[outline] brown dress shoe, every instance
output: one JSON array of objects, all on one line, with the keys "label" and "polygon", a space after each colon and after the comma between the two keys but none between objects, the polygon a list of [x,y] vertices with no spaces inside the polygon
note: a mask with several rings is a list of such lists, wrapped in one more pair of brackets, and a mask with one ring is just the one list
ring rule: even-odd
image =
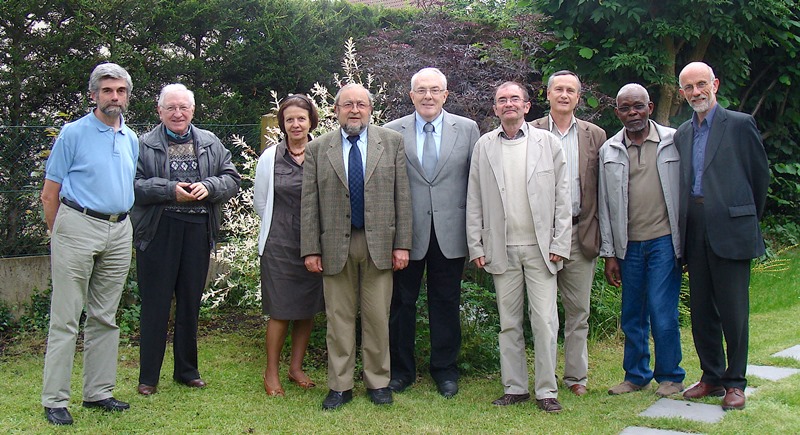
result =
[{"label": "brown dress shoe", "polygon": [[570,391],[577,396],[582,396],[586,394],[587,394],[587,388],[583,385],[579,384],[576,384],[569,386]]},{"label": "brown dress shoe", "polygon": [[683,397],[687,399],[699,399],[707,396],[718,397],[724,396],[726,392],[724,387],[717,385],[713,385],[700,381],[697,385],[687,390],[683,393]]},{"label": "brown dress shoe", "polygon": [[157,392],[157,388],[158,387],[145,384],[139,384],[137,388],[138,393],[142,395],[147,396],[155,394]]},{"label": "brown dress shoe", "polygon": [[523,402],[529,400],[530,396],[529,392],[524,394],[505,394],[492,402],[493,405],[502,406],[506,406],[515,404]]},{"label": "brown dress shoe", "polygon": [[561,412],[563,408],[556,398],[547,398],[543,399],[537,399],[536,401],[537,407],[544,411],[548,413],[557,413]]},{"label": "brown dress shoe", "polygon": [[726,411],[731,410],[740,410],[745,408],[745,403],[746,401],[744,393],[742,389],[737,388],[727,388],[725,396],[722,402],[722,409]]}]

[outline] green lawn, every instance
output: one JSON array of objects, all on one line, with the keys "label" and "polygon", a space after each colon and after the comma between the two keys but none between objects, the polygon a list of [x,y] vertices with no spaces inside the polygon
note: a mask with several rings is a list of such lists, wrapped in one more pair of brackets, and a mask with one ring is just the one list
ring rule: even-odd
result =
[{"label": "green lawn", "polygon": [[[405,393],[397,394],[393,406],[376,407],[365,398],[363,384],[357,384],[354,401],[337,412],[322,412],[319,407],[326,393],[324,369],[310,372],[320,386],[307,392],[285,381],[286,398],[266,398],[260,381],[265,358],[263,354],[263,324],[242,324],[226,329],[214,328],[200,340],[201,372],[210,385],[205,390],[193,390],[172,382],[169,350],[158,394],[145,398],[135,393],[138,374],[138,347],[121,347],[116,398],[131,402],[131,410],[113,415],[80,407],[80,355],[76,360],[70,409],[77,423],[69,428],[52,427],[45,421],[39,401],[43,355],[43,338],[28,338],[10,347],[0,361],[0,431],[34,433],[62,432],[79,433],[416,433],[501,433],[574,434],[583,433],[616,434],[629,425],[712,434],[748,433],[753,434],[800,433],[800,374],[775,383],[750,376],[750,386],[759,387],[743,411],[728,412],[720,424],[705,424],[672,419],[653,419],[636,416],[657,400],[653,390],[612,397],[605,390],[623,379],[621,337],[590,343],[589,394],[578,399],[564,389],[559,397],[566,410],[558,415],[545,415],[531,402],[503,409],[489,403],[503,393],[498,374],[489,377],[461,379],[459,395],[448,401],[438,395],[428,376]],[[800,361],[770,357],[775,352],[800,343],[800,250],[796,249],[782,255],[788,262],[774,266],[771,271],[755,273],[751,282],[750,364],[800,368]],[[682,337],[687,383],[697,381],[700,372],[689,329],[684,328]]]}]

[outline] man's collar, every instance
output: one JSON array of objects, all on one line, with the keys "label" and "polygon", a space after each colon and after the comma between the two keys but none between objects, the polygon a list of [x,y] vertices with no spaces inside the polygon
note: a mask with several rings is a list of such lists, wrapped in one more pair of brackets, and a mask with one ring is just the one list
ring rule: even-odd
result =
[{"label": "man's collar", "polygon": [[[433,119],[430,123],[433,124],[435,132],[441,132],[441,127],[443,120],[444,110],[442,110],[437,117]],[[415,124],[418,131],[422,131],[423,126],[429,121],[423,120],[419,113],[415,111]]]},{"label": "man's collar", "polygon": [[[709,110],[704,118],[709,128],[711,126],[716,110],[719,104],[715,102],[715,103]],[[695,129],[700,128],[700,124],[698,121],[698,117],[695,111],[692,116],[692,125]]]}]

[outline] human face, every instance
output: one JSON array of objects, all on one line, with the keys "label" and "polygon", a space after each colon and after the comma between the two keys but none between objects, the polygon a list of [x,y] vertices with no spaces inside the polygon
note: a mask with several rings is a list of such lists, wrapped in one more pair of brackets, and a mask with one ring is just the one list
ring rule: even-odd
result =
[{"label": "human face", "polygon": [[646,101],[649,100],[642,95],[634,93],[629,93],[617,97],[617,106],[614,110],[616,115],[623,124],[626,130],[635,133],[643,131],[647,128],[649,117],[652,113],[654,106],[652,102]]},{"label": "human face", "polygon": [[109,119],[116,119],[127,110],[128,104],[128,93],[127,82],[123,79],[105,78],[100,80],[99,85],[99,89],[91,94],[92,99],[96,102],[98,110]]},{"label": "human face", "polygon": [[288,142],[294,144],[301,144],[307,142],[307,140],[311,124],[308,110],[297,106],[287,106],[283,112],[284,122],[284,128],[286,132]]},{"label": "human face", "polygon": [[195,108],[185,91],[175,91],[165,95],[162,105],[158,106],[158,111],[160,119],[169,130],[179,135],[185,134],[188,130],[192,120]]},{"label": "human face", "polygon": [[358,135],[366,128],[370,121],[370,117],[372,109],[367,91],[361,87],[353,86],[342,91],[339,95],[339,99],[335,108],[335,112],[338,121],[343,130],[349,135]]},{"label": "human face", "polygon": [[524,100],[524,95],[521,89],[515,85],[508,85],[497,90],[495,97],[494,109],[495,115],[499,117],[504,127],[519,127],[524,121],[524,117],[528,112],[530,108],[530,102]]},{"label": "human face", "polygon": [[561,75],[553,78],[551,87],[547,90],[547,98],[550,104],[551,112],[564,115],[571,115],[578,103],[580,96],[580,86],[578,81],[573,75]]},{"label": "human face", "polygon": [[706,114],[716,103],[716,93],[718,89],[719,79],[711,77],[711,71],[707,66],[701,63],[694,63],[684,68],[680,75],[679,80],[681,86],[680,93],[687,101],[694,111],[700,114]]},{"label": "human face", "polygon": [[413,88],[409,94],[412,101],[417,112],[423,120],[430,122],[439,116],[449,93],[442,82],[441,77],[432,72],[426,72],[418,75]]}]

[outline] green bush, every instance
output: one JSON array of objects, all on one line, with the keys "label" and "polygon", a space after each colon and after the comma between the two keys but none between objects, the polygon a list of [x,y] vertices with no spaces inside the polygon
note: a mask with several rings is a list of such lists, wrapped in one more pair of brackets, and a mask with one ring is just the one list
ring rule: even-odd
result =
[{"label": "green bush", "polygon": [[0,301],[0,336],[4,336],[11,330],[14,328],[14,322],[12,313],[10,307],[4,302]]},{"label": "green bush", "polygon": [[21,330],[28,331],[47,331],[49,327],[51,294],[52,292],[51,285],[43,291],[35,287],[32,293],[30,302],[25,305],[19,324]]}]

